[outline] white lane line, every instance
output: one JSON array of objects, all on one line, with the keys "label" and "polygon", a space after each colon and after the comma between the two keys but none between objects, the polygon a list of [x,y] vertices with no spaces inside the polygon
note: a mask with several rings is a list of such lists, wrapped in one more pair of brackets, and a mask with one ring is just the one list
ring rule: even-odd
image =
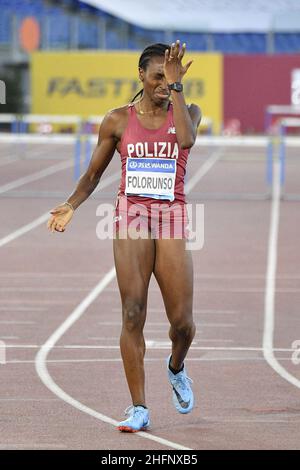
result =
[{"label": "white lane line", "polygon": [[49,218],[49,212],[46,213],[29,223],[25,225],[14,231],[8,235],[0,239],[0,247],[1,247],[20,237],[26,233],[32,230],[42,224],[46,222]]},{"label": "white lane line", "polygon": [[189,180],[185,185],[185,190],[186,194],[188,194],[198,182],[200,180],[204,177],[213,166],[220,158],[224,152],[224,150],[220,149],[216,151],[204,162],[204,163]]},{"label": "white lane line", "polygon": [[264,306],[265,310],[263,340],[263,351],[264,357],[268,364],[284,379],[298,388],[300,388],[300,380],[291,374],[279,363],[274,354],[275,349],[273,348],[274,328],[275,306],[276,279],[277,259],[277,252],[280,210],[280,169],[279,162],[275,160],[273,171],[273,189],[271,209],[271,216],[269,236],[266,279],[265,298]]},{"label": "white lane line", "polygon": [[[0,247],[1,247],[18,238],[42,224],[46,222],[49,218],[50,214],[51,213],[47,212],[42,215],[36,219],[29,223],[23,226],[6,236],[0,239]],[[95,191],[98,191],[108,186],[113,182],[120,178],[120,174],[121,173],[117,172],[112,175],[108,177],[101,181]]]},{"label": "white lane line", "polygon": [[64,161],[39,171],[13,181],[4,185],[0,186],[0,194],[4,194],[3,193],[19,187],[28,183],[30,183],[54,174],[65,169],[70,168],[73,164],[73,159]]},{"label": "white lane line", "polygon": [[[46,387],[64,401],[77,409],[113,426],[117,426],[118,422],[109,417],[90,408],[80,402],[69,395],[56,384],[50,375],[47,368],[47,357],[50,351],[71,326],[80,318],[89,306],[115,277],[115,268],[112,268],[82,302],[75,309],[71,314],[50,337],[37,353],[35,360],[36,372]],[[189,449],[178,444],[144,432],[139,432],[137,434],[147,439],[149,439],[171,448],[180,449]]]}]

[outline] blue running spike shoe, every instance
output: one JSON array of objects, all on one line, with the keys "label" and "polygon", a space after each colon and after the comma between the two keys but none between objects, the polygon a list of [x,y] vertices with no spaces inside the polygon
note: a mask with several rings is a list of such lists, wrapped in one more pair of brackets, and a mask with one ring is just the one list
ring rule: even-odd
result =
[{"label": "blue running spike shoe", "polygon": [[169,367],[171,355],[167,358],[167,367],[169,380],[173,390],[173,403],[179,413],[185,414],[189,413],[193,409],[194,403],[194,396],[190,384],[194,382],[187,376],[185,366],[182,372],[175,374],[173,374]]},{"label": "blue running spike shoe", "polygon": [[136,406],[130,405],[125,411],[125,415],[130,416],[126,419],[118,424],[118,429],[122,432],[131,432],[146,431],[150,425],[149,410],[141,406]]}]

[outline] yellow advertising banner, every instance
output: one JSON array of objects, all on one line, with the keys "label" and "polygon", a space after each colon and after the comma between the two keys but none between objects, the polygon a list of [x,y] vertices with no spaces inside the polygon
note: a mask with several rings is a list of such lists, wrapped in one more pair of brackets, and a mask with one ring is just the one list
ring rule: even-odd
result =
[{"label": "yellow advertising banner", "polygon": [[[76,114],[86,117],[92,115],[104,115],[110,110],[128,103],[141,88],[141,84],[138,80],[138,64],[139,54],[135,52],[110,51],[106,52],[92,52],[88,51],[68,52],[34,52],[31,57],[31,74],[32,114]],[[203,115],[213,119],[214,131],[219,131],[223,114],[223,59],[221,54],[186,53],[183,63],[193,58],[194,61],[183,80],[186,103],[196,103],[201,107]]]}]

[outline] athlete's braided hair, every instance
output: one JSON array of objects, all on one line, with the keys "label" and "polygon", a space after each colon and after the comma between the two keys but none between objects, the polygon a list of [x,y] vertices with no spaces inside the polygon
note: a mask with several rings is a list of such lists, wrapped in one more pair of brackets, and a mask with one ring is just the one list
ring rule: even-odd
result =
[{"label": "athlete's braided hair", "polygon": [[[138,66],[144,70],[146,70],[148,66],[150,60],[154,57],[161,56],[159,57],[164,57],[166,49],[170,50],[170,46],[162,43],[157,43],[149,45],[145,48],[140,57]],[[142,95],[143,91],[143,89],[141,89],[134,97],[130,102],[134,102],[139,95]]]}]

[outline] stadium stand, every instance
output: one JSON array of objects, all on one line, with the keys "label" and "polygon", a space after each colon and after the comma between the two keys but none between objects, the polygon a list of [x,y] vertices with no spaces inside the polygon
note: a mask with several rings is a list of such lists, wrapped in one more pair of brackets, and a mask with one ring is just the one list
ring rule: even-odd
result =
[{"label": "stadium stand", "polygon": [[[275,3],[258,0],[254,0],[248,4],[249,12],[261,9],[264,15],[270,14],[272,10],[280,29],[273,31],[225,31],[220,28],[214,27],[206,31],[167,31],[145,28],[129,22],[106,11],[94,7],[87,2],[76,0],[0,0],[0,48],[10,48],[12,44],[16,45],[17,30],[22,20],[29,15],[35,17],[39,23],[42,31],[41,49],[125,49],[139,50],[147,44],[154,42],[170,42],[179,37],[188,43],[190,50],[201,51],[219,51],[223,53],[237,54],[286,53],[300,52],[300,23],[298,31],[282,30],[279,20],[280,11],[288,11],[292,16],[295,12],[295,0],[279,0]],[[237,4],[231,0],[199,0],[194,4],[210,11],[226,7],[228,11],[234,10]],[[174,0],[177,6],[183,5],[182,0]],[[299,7],[296,13],[300,15]]]}]

